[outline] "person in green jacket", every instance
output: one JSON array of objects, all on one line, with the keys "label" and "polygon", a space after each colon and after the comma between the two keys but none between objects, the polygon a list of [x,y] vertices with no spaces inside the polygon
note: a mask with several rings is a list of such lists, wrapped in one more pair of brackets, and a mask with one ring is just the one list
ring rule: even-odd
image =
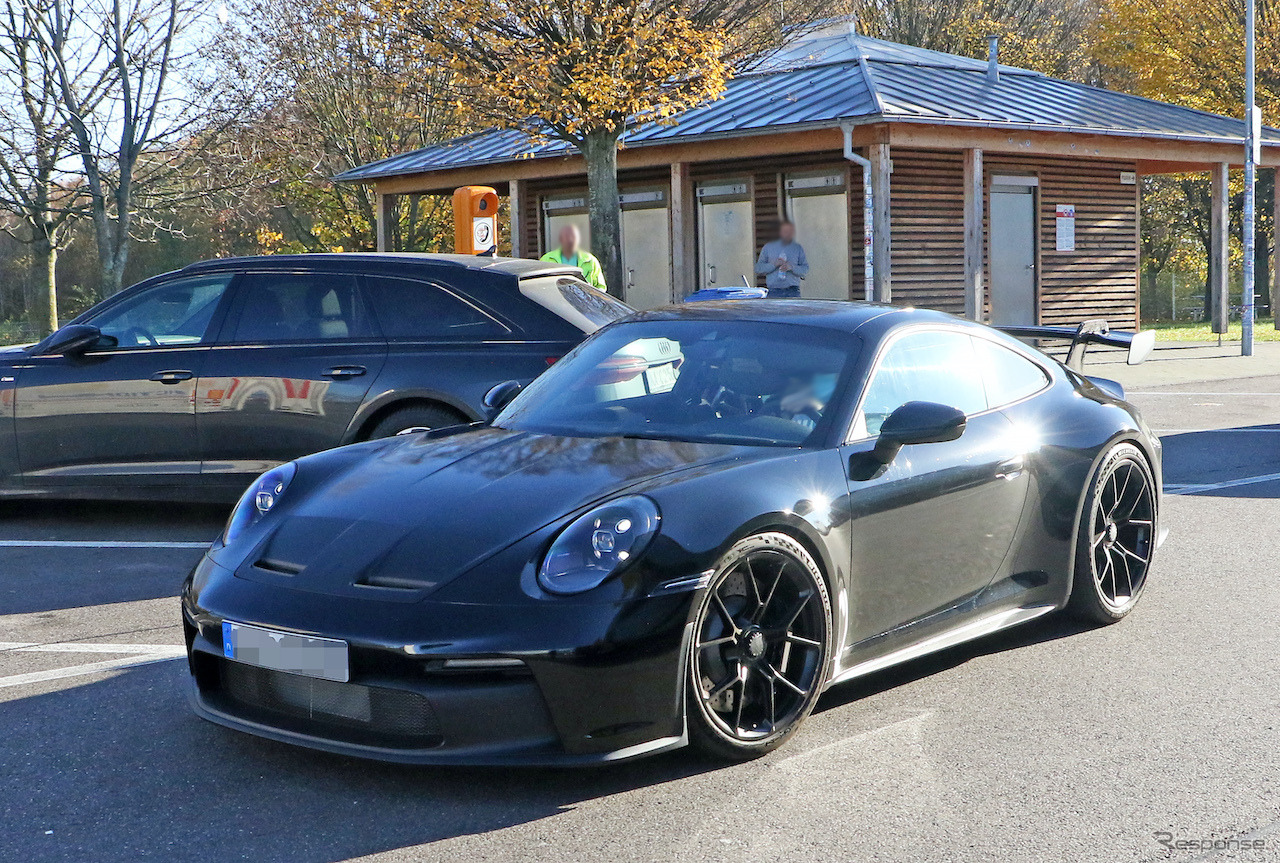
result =
[{"label": "person in green jacket", "polygon": [[571,224],[563,227],[559,235],[560,246],[542,256],[541,260],[569,265],[577,267],[582,271],[585,281],[601,291],[607,291],[601,265],[598,259],[588,251],[580,248],[581,238],[579,229]]}]

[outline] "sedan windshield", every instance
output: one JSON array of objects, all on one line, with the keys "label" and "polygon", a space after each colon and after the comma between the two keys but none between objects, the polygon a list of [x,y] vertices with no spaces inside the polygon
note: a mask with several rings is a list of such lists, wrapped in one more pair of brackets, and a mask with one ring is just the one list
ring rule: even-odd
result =
[{"label": "sedan windshield", "polygon": [[852,363],[855,341],[847,334],[796,325],[739,321],[675,321],[626,322],[605,329],[539,377],[500,414],[493,424],[502,428],[568,436],[614,436],[779,446],[801,446],[824,430],[829,407]]}]

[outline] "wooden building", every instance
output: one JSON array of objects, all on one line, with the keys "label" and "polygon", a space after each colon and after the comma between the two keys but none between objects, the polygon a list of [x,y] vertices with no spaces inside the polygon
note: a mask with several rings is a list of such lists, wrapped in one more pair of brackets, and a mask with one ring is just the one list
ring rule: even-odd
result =
[{"label": "wooden building", "polygon": [[[783,215],[794,221],[812,265],[803,296],[881,300],[937,308],[997,323],[1074,323],[1091,316],[1126,324],[1138,321],[1139,179],[1147,174],[1204,171],[1215,176],[1215,255],[1226,261],[1226,179],[1228,167],[1243,162],[1244,122],[997,64],[861,37],[843,22],[795,42],[749,73],[734,77],[722,99],[680,115],[675,123],[638,125],[627,132],[619,158],[626,299],[640,308],[666,304],[705,286],[754,283],[753,261]],[[464,184],[490,185],[509,198],[512,254],[535,257],[555,244],[559,225],[571,220],[586,228],[584,162],[567,144],[510,130],[488,130],[356,168],[336,179],[375,184],[385,214],[395,195],[446,194]],[[1280,131],[1264,129],[1262,165],[1280,165]],[[1226,267],[1222,266],[1214,293],[1225,325]]]}]

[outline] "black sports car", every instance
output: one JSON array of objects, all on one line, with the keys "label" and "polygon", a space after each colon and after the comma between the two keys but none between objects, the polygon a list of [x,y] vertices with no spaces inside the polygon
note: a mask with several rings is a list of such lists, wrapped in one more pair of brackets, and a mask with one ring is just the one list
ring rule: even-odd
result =
[{"label": "black sports car", "polygon": [[[779,300],[692,305],[643,313],[600,330],[521,392],[515,384],[496,386],[487,399],[500,412],[490,423],[356,444],[269,470],[249,490],[182,592],[194,708],[204,718],[251,733],[342,753],[409,762],[583,763],[622,759],[695,743],[722,757],[751,757],[775,748],[795,733],[823,690],[842,681],[1062,609],[1105,624],[1127,616],[1141,596],[1158,536],[1161,446],[1114,382],[1089,378],[1008,335],[940,313],[866,304]],[[1067,332],[1078,344],[1101,341],[1143,348],[1143,341],[1095,326]],[[1064,332],[1030,327],[1021,335],[1056,336]]]}]

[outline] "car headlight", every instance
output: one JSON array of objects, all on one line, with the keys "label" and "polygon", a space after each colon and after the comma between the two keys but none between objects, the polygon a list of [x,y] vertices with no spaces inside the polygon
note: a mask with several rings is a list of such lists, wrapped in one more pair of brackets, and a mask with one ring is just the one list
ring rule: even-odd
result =
[{"label": "car headlight", "polygon": [[290,462],[272,469],[261,475],[248,489],[238,502],[229,519],[223,533],[223,545],[229,545],[246,530],[255,524],[276,506],[296,473],[296,463]]},{"label": "car headlight", "polygon": [[640,555],[659,530],[660,515],[655,503],[644,496],[628,496],[600,505],[578,518],[561,532],[545,555],[538,572],[538,582],[546,591],[557,594],[574,594],[592,589]]}]

